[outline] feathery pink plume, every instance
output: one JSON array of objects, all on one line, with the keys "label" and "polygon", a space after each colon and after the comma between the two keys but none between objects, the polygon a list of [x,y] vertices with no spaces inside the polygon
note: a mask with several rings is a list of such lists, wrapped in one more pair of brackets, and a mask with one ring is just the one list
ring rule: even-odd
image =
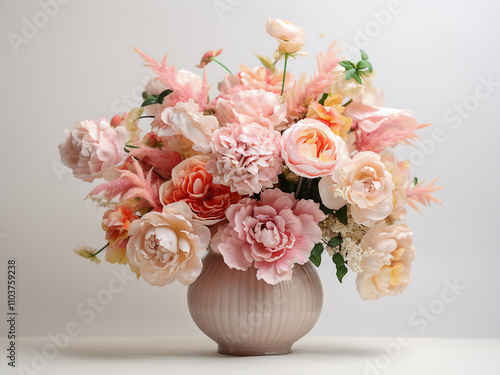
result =
[{"label": "feathery pink plume", "polygon": [[439,190],[444,186],[433,186],[437,180],[437,177],[428,184],[424,186],[425,180],[419,183],[412,188],[409,187],[406,189],[407,201],[410,207],[421,213],[420,209],[419,209],[417,204],[420,204],[429,208],[431,201],[440,204],[442,207],[442,203],[436,198],[431,194],[434,192]]},{"label": "feathery pink plume", "polygon": [[181,162],[181,157],[178,152],[173,151],[167,143],[164,143],[161,149],[149,147],[144,145],[139,145],[139,148],[130,150],[130,155],[137,159],[148,168],[154,167],[156,172],[161,175],[165,179],[169,179],[171,176],[172,169]]},{"label": "feathery pink plume", "polygon": [[386,147],[393,147],[400,143],[413,145],[412,141],[421,138],[414,132],[417,130],[430,125],[431,124],[418,124],[413,126],[412,126],[405,129],[397,128],[390,126],[381,126],[373,132],[365,132],[361,130],[356,130],[356,149],[359,151],[372,151],[376,153],[381,153]]},{"label": "feathery pink plume", "polygon": [[109,202],[115,198],[119,199],[125,195],[134,185],[129,179],[119,178],[113,181],[101,184],[96,187],[89,193],[88,197],[95,197],[102,194],[105,199]]},{"label": "feathery pink plume", "polygon": [[314,100],[321,94],[330,91],[330,86],[335,77],[335,68],[341,60],[337,55],[341,49],[337,47],[337,41],[334,41],[329,47],[326,54],[320,53],[317,57],[317,65],[318,69],[308,82],[304,84],[302,80],[300,80],[296,83],[292,92],[286,99],[288,106],[289,120],[295,120],[304,116],[308,109],[303,105],[308,98]]},{"label": "feathery pink plume", "polygon": [[160,186],[158,177],[153,180],[153,169],[150,169],[146,176],[138,161],[134,159],[133,164],[135,169],[135,173],[128,170],[124,170],[121,176],[131,181],[134,187],[130,189],[124,194],[123,199],[125,200],[133,198],[141,198],[148,202],[152,206],[155,211],[162,211],[162,206],[159,199],[159,188]]},{"label": "feathery pink plume", "polygon": [[[208,94],[208,88],[203,86],[198,98],[195,97],[193,88],[189,82],[182,85],[178,82],[177,77],[178,72],[174,66],[167,66],[167,55],[163,58],[161,64],[137,48],[133,49],[144,59],[146,65],[150,68],[167,87],[173,91],[169,96],[169,100],[174,103],[181,102],[186,102],[190,99],[202,100],[198,105],[206,106],[207,99],[203,96]],[[207,86],[206,79],[206,75],[204,78],[204,85]]]},{"label": "feathery pink plume", "polygon": [[200,110],[203,111],[208,108],[208,101],[209,95],[208,97],[209,91],[211,86],[208,83],[207,73],[207,69],[205,65],[204,69],[202,85],[199,93],[196,99],[197,102],[200,107]]}]

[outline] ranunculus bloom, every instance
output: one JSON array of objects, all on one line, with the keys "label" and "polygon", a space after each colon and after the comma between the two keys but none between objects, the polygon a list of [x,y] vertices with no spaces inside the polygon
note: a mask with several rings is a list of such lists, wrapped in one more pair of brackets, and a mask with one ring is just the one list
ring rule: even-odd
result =
[{"label": "ranunculus bloom", "polygon": [[330,209],[339,209],[348,202],[351,206],[351,215],[357,223],[370,227],[374,225],[377,220],[385,219],[393,209],[393,192],[395,188],[391,175],[386,169],[379,155],[372,152],[360,152],[351,159],[346,158],[341,161],[331,177],[324,177],[318,185],[323,204]]},{"label": "ranunculus bloom", "polygon": [[234,124],[229,124],[225,127],[219,128],[214,132],[211,145],[214,158],[207,163],[205,169],[212,175],[214,183],[230,186],[231,191],[244,195],[259,193],[262,189],[269,188],[278,182],[278,176],[282,171],[283,166],[280,154],[280,133],[270,128],[257,123],[251,123],[246,125]]},{"label": "ranunculus bloom", "polygon": [[110,243],[106,249],[106,260],[111,263],[128,264],[128,259],[126,256],[126,246],[128,241],[130,224],[134,221],[139,218],[135,213],[134,207],[130,204],[125,202],[119,205],[114,209],[106,211],[103,217],[102,224],[102,229],[106,232],[105,239]]},{"label": "ranunculus bloom", "polygon": [[344,68],[339,65],[334,69],[336,73],[335,78],[331,86],[331,91],[336,94],[346,97],[352,98],[356,98],[366,104],[374,104],[378,99],[378,92],[373,83],[376,73],[362,73],[361,77],[362,81],[361,85],[353,78],[346,80],[346,72]]},{"label": "ranunculus bloom", "polygon": [[[219,91],[226,93],[235,87],[241,85],[247,86],[256,89],[260,89],[280,95],[281,91],[283,76],[283,70],[276,69],[273,73],[269,68],[262,66],[256,67],[252,69],[245,65],[241,64],[240,67],[241,72],[237,75],[226,75],[219,86]],[[293,74],[287,71],[286,74],[284,93],[288,92],[295,86],[295,78]]]},{"label": "ranunculus bloom", "polygon": [[65,142],[58,145],[62,163],[73,170],[74,176],[87,182],[91,182],[98,178],[104,177],[106,172],[110,171],[112,167],[122,162],[126,155],[124,150],[124,146],[128,139],[129,135],[125,127],[121,127],[113,128],[105,118],[96,121],[92,120],[85,120],[75,124],[74,130],[66,130],[67,137]]},{"label": "ranunculus bloom", "polygon": [[202,264],[198,252],[207,248],[210,240],[210,230],[205,226],[192,222],[192,214],[188,205],[183,202],[176,202],[164,207],[162,212],[149,212],[132,223],[129,229],[130,237],[127,247],[126,255],[132,265],[139,267],[142,279],[154,286],[164,286],[171,283],[176,279],[184,285],[188,285],[196,280],[202,269]]},{"label": "ranunculus bloom", "polygon": [[199,65],[198,65],[195,67],[202,68],[203,68],[214,59],[214,58],[222,53],[222,49],[217,50],[219,51],[212,50],[208,51],[203,55]]},{"label": "ranunculus bloom", "polygon": [[199,110],[199,106],[191,99],[187,102],[179,102],[173,107],[168,107],[161,113],[161,119],[164,123],[155,128],[159,136],[172,136],[178,134],[182,135],[193,143],[193,149],[202,153],[206,153],[210,152],[210,141],[212,134],[219,126],[217,119],[213,116],[205,116]]},{"label": "ranunculus bloom", "polygon": [[229,100],[222,97],[218,99],[215,107],[216,115],[221,124],[236,123],[243,124],[258,123],[271,128],[281,126],[286,120],[287,108],[286,104],[281,103],[278,95],[264,90],[240,90],[233,92]]},{"label": "ranunculus bloom", "polygon": [[340,136],[334,134],[331,129],[319,120],[311,119],[303,119],[293,125],[282,134],[282,156],[290,170],[296,174],[303,177],[312,178],[327,176],[332,173],[341,159],[348,158],[349,154],[346,143]]},{"label": "ranunculus bloom", "polygon": [[317,119],[322,122],[330,128],[334,134],[339,135],[343,140],[347,142],[347,135],[352,123],[352,119],[343,115],[342,114],[345,109],[342,105],[342,101],[343,97],[336,95],[327,98],[322,106],[317,102],[312,102],[308,108],[307,118]]},{"label": "ranunculus bloom", "polygon": [[291,54],[297,53],[304,45],[304,40],[305,31],[303,27],[294,25],[286,20],[280,19],[269,18],[266,24],[266,29],[267,33],[278,41],[280,51]]},{"label": "ranunculus bloom", "polygon": [[167,205],[174,202],[182,201],[187,203],[193,213],[193,221],[206,225],[212,225],[225,219],[225,213],[228,207],[241,199],[240,195],[231,191],[228,186],[214,184],[212,175],[207,172],[205,168],[206,163],[210,160],[210,157],[205,155],[193,156],[183,161],[172,170],[172,179],[162,184],[160,188],[160,200],[163,205]]},{"label": "ranunculus bloom", "polygon": [[360,245],[363,249],[371,248],[374,252],[367,257],[363,257],[359,263],[363,271],[357,275],[356,284],[358,292],[363,300],[375,300],[381,297],[391,295],[398,295],[404,291],[411,280],[411,264],[416,255],[415,249],[413,243],[413,235],[409,228],[405,225],[392,225],[388,226],[384,223],[379,223],[368,231],[363,238]]},{"label": "ranunculus bloom", "polygon": [[303,264],[307,262],[313,246],[321,240],[322,233],[318,223],[326,218],[318,204],[310,200],[295,200],[292,194],[288,194],[276,189],[264,191],[260,196],[260,202],[246,197],[238,203],[230,207],[227,212],[228,224],[221,225],[211,242],[211,246],[214,251],[221,253],[226,264],[231,268],[245,270],[253,264],[257,270],[257,277],[273,285],[282,281],[290,280],[294,263]]}]

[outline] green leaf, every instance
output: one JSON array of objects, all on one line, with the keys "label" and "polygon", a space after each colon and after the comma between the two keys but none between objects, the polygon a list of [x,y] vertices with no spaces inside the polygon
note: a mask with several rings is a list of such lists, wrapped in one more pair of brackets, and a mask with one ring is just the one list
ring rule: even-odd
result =
[{"label": "green leaf", "polygon": [[363,69],[367,69],[369,66],[367,61],[361,60],[357,63],[357,66],[358,70]]},{"label": "green leaf", "polygon": [[361,85],[362,83],[362,81],[360,76],[357,71],[351,76]]},{"label": "green leaf", "polygon": [[319,243],[315,245],[314,245],[309,258],[312,263],[317,267],[319,267],[321,263],[321,256],[324,250],[324,246],[320,243]]},{"label": "green leaf", "polygon": [[347,209],[347,205],[346,205],[335,211],[334,210],[333,214],[342,224],[346,225],[348,224]]},{"label": "green leaf", "polygon": [[141,107],[149,106],[150,105],[157,104],[158,102],[158,96],[156,95],[151,95],[142,103]]},{"label": "green leaf", "polygon": [[356,65],[350,61],[345,60],[340,62],[339,61],[339,65],[345,68],[346,71],[351,69],[356,68]]},{"label": "green leaf", "polygon": [[355,75],[353,74],[357,74],[357,72],[356,68],[352,68],[352,69],[346,71],[346,80],[352,79],[351,78]]},{"label": "green leaf", "polygon": [[338,267],[337,270],[336,275],[340,283],[342,283],[342,281],[343,277],[347,274],[348,270],[346,266],[344,265],[345,266]]},{"label": "green leaf", "polygon": [[276,69],[276,67],[273,63],[270,58],[262,55],[256,54],[254,51],[254,53],[263,65],[264,67],[268,68],[274,73]]},{"label": "green leaf", "polygon": [[328,242],[328,246],[332,247],[336,247],[340,245],[343,241],[341,234],[337,234],[339,235],[335,237],[332,237]]},{"label": "green leaf", "polygon": [[320,203],[320,208],[323,212],[326,216],[327,215],[333,212],[333,210],[328,208],[324,204]]},{"label": "green leaf", "polygon": [[293,193],[295,190],[295,184],[291,181],[285,180],[283,186],[283,190],[288,193]]},{"label": "green leaf", "polygon": [[362,50],[360,50],[361,55],[361,59],[366,61],[367,60],[369,59],[368,55]]},{"label": "green leaf", "polygon": [[174,91],[172,90],[168,89],[162,92],[158,95],[158,104],[162,104],[165,97],[172,93]]},{"label": "green leaf", "polygon": [[418,178],[416,177],[414,177],[413,184],[414,182],[414,186],[416,186],[418,183]]},{"label": "green leaf", "polygon": [[324,93],[322,97],[318,102],[319,104],[324,105],[325,100],[328,98],[328,93]]},{"label": "green leaf", "polygon": [[338,279],[341,284],[342,282],[343,277],[347,274],[348,270],[346,266],[345,267],[345,262],[343,256],[339,253],[335,253],[332,258],[332,260],[334,263],[336,267],[337,272],[336,273]]},{"label": "green leaf", "polygon": [[365,62],[369,65],[368,66],[369,72],[371,73],[373,72],[373,68],[372,64],[368,61]]}]

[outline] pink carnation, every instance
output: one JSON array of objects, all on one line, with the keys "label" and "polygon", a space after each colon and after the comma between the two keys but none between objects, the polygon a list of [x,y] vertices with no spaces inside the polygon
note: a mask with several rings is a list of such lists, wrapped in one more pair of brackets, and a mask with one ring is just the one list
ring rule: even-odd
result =
[{"label": "pink carnation", "polygon": [[205,168],[213,177],[213,183],[230,186],[232,192],[237,192],[241,195],[247,195],[259,192],[263,189],[273,187],[278,181],[278,176],[282,171],[282,160],[280,156],[280,133],[257,123],[251,123],[246,125],[234,124],[229,124],[225,127],[215,130],[212,137],[211,146],[214,158],[207,163]]},{"label": "pink carnation", "polygon": [[221,124],[234,123],[245,124],[258,123],[268,127],[279,127],[284,124],[287,111],[286,104],[281,104],[279,97],[274,93],[262,90],[255,90],[236,90],[229,99],[219,98],[215,106],[216,115]]},{"label": "pink carnation", "polygon": [[122,162],[126,155],[124,148],[125,143],[128,141],[129,135],[125,127],[121,127],[113,128],[105,118],[96,121],[92,120],[85,120],[75,124],[74,130],[66,130],[67,137],[65,142],[59,145],[59,149],[62,163],[73,170],[74,176],[87,182],[91,182],[98,178],[104,177],[105,173],[111,170],[112,167]]},{"label": "pink carnation", "polygon": [[212,249],[222,254],[225,262],[230,268],[245,270],[253,264],[257,270],[257,277],[272,285],[291,279],[294,263],[303,264],[308,261],[311,249],[322,239],[322,233],[318,223],[326,218],[318,204],[310,200],[296,200],[292,194],[285,193],[277,189],[263,191],[258,201],[247,198],[232,206],[226,212],[228,223],[220,227],[217,233],[213,238],[211,244]]}]

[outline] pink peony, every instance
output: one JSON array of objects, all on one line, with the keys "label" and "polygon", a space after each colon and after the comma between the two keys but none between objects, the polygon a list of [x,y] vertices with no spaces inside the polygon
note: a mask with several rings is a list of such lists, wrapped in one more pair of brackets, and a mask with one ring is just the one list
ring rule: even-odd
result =
[{"label": "pink peony", "polygon": [[290,170],[301,177],[314,178],[330,175],[334,170],[340,160],[344,158],[348,158],[349,154],[346,143],[340,136],[334,134],[330,128],[319,120],[311,119],[303,119],[292,126],[283,133],[282,138],[282,156]]},{"label": "pink peony", "polygon": [[273,187],[278,181],[278,176],[282,171],[282,160],[280,156],[280,133],[270,128],[257,123],[251,123],[246,125],[234,124],[229,124],[225,127],[217,129],[213,134],[211,146],[214,158],[207,163],[205,168],[213,177],[214,183],[230,186],[231,191],[244,195],[258,193],[263,189]]},{"label": "pink peony", "polygon": [[379,155],[368,151],[356,154],[352,160],[348,158],[342,160],[331,177],[324,177],[319,183],[318,187],[323,204],[330,209],[339,209],[347,203],[351,204],[351,214],[356,223],[370,227],[374,225],[377,220],[385,219],[393,210],[393,192],[395,188],[392,177],[383,164]]},{"label": "pink peony", "polygon": [[74,176],[87,182],[91,182],[98,178],[104,177],[106,172],[110,172],[112,167],[123,161],[126,155],[124,148],[126,142],[128,141],[129,135],[125,127],[121,127],[113,128],[105,118],[96,121],[92,120],[85,120],[76,124],[72,131],[66,130],[67,137],[65,142],[59,145],[59,149],[62,163],[73,170]]},{"label": "pink peony", "polygon": [[389,226],[382,222],[370,229],[364,236],[360,244],[363,249],[372,249],[373,253],[367,257],[363,257],[359,263],[363,271],[357,275],[356,284],[358,292],[363,300],[375,300],[384,296],[401,294],[406,288],[411,279],[411,264],[416,255],[415,249],[413,243],[413,234],[406,225],[391,225]]},{"label": "pink peony", "polygon": [[286,104],[281,104],[279,96],[271,92],[260,90],[255,90],[240,90],[233,92],[230,99],[218,98],[215,108],[216,115],[221,124],[236,123],[243,124],[258,123],[271,128],[275,127],[279,127],[285,123],[285,118],[287,113]]},{"label": "pink peony", "polygon": [[126,255],[131,265],[139,267],[141,276],[148,283],[155,286],[164,286],[177,280],[184,285],[188,285],[196,280],[202,269],[202,265],[198,252],[207,248],[210,240],[210,230],[205,226],[192,222],[192,214],[187,204],[183,202],[176,202],[164,207],[162,212],[149,212],[131,223],[129,230],[130,237],[127,246]]},{"label": "pink peony", "polygon": [[313,246],[321,240],[322,233],[318,223],[326,218],[318,204],[310,200],[296,200],[292,194],[285,193],[277,189],[265,190],[260,196],[260,202],[246,197],[238,203],[230,207],[227,212],[228,223],[219,227],[218,231],[211,241],[211,246],[214,251],[221,253],[226,264],[231,268],[245,270],[253,264],[257,270],[257,277],[272,285],[291,279],[294,263],[303,264],[307,262]]},{"label": "pink peony", "polygon": [[228,207],[241,199],[241,196],[236,193],[230,191],[229,187],[213,183],[213,177],[206,171],[205,166],[210,157],[205,155],[197,155],[184,160],[173,169],[171,179],[160,186],[160,200],[163,205],[167,205],[174,202],[182,201],[187,203],[193,213],[193,221],[206,225],[213,225],[225,219],[225,213]]}]

